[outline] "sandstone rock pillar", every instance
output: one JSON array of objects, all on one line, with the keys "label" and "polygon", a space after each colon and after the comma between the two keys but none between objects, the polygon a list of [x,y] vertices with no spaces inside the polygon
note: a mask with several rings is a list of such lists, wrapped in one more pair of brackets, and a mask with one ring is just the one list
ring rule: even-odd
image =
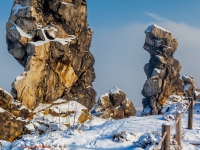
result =
[{"label": "sandstone rock pillar", "polygon": [[15,79],[12,85],[12,94],[13,98],[18,100],[30,109],[34,109],[41,103],[50,103],[60,98],[64,98],[68,100],[75,100],[90,109],[95,105],[96,92],[93,88],[92,83],[95,79],[95,75],[93,66],[95,61],[93,55],[89,50],[91,43],[93,31],[90,28],[87,21],[87,4],[85,0],[14,0],[14,2],[9,20],[6,25],[8,52],[25,68],[23,73]]},{"label": "sandstone rock pillar", "polygon": [[178,42],[176,38],[173,38],[172,34],[168,31],[154,24],[150,26],[145,30],[146,37],[144,46],[143,48],[150,53],[150,58],[149,63],[148,63],[144,66],[144,70],[146,74],[147,78],[142,91],[142,95],[145,97],[142,102],[143,103],[143,107],[144,109],[142,114],[145,115],[154,115],[159,114],[162,108],[163,103],[164,104],[168,97],[174,93],[178,95],[183,95],[184,89],[183,81],[179,78],[179,74],[181,70],[182,66],[180,62],[173,57],[173,55],[177,49],[178,45]]}]

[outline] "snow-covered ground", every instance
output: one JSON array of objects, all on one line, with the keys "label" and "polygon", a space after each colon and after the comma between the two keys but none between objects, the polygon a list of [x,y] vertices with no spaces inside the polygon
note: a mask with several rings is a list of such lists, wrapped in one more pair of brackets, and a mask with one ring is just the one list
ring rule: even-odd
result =
[{"label": "snow-covered ground", "polygon": [[[90,121],[86,123],[81,125],[77,125],[76,130],[70,129],[65,130],[61,131],[58,130],[53,132],[49,131],[47,133],[40,135],[36,132],[35,134],[29,135],[25,135],[20,139],[12,143],[10,143],[3,141],[0,142],[0,149],[5,150],[10,150],[8,149],[17,150],[25,149],[27,150],[35,147],[35,149],[54,150],[83,150],[87,149],[104,150],[131,150],[135,149],[134,146],[141,146],[142,148],[142,142],[147,141],[152,145],[143,145],[147,149],[153,149],[153,144],[157,144],[161,139],[161,125],[166,122],[163,116],[159,115],[160,116],[136,117],[132,117],[124,119],[118,120],[108,120],[102,119],[95,117]],[[200,107],[196,107],[195,112],[194,119],[194,123],[193,130],[187,130],[187,119],[188,115],[182,116],[182,127],[184,133],[183,142],[183,150],[200,150],[200,146],[195,146],[189,143],[200,143]],[[172,126],[173,127],[174,121],[167,122]],[[118,135],[123,134],[119,139]],[[170,134],[173,135],[174,131]],[[114,139],[113,138],[114,135],[116,135]]]}]

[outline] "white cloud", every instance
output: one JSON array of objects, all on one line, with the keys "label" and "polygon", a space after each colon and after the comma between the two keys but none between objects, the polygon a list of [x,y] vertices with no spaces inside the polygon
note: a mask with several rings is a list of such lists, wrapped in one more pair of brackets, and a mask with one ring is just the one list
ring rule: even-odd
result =
[{"label": "white cloud", "polygon": [[149,12],[145,12],[146,15],[158,21],[170,21],[167,19],[163,18],[157,14]]}]

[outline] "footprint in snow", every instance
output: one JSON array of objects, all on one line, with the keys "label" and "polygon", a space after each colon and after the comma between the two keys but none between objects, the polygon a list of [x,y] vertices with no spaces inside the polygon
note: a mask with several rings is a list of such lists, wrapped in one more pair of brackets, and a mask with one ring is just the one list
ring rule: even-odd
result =
[{"label": "footprint in snow", "polygon": [[96,139],[95,141],[91,141],[85,146],[88,148],[93,148],[97,147],[96,144]]}]

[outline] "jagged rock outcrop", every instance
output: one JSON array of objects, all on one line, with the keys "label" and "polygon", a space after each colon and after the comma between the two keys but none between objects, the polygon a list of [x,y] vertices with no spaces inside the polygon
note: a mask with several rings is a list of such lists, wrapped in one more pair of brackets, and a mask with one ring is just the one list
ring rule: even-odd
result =
[{"label": "jagged rock outcrop", "polygon": [[118,119],[127,118],[131,116],[135,116],[136,114],[136,110],[132,102],[127,98],[125,93],[121,90],[116,87],[115,87],[109,91],[110,92],[104,94],[98,99],[97,103],[91,112],[92,114],[101,118],[107,119],[109,118]]},{"label": "jagged rock outcrop", "polygon": [[4,89],[0,88],[0,126],[1,124],[0,131],[0,140],[6,140],[11,142],[17,138],[21,135],[22,135],[24,130],[23,130],[25,125],[29,123],[29,119],[27,119],[31,117],[31,112],[24,106],[19,102],[18,101],[14,101],[11,95],[7,92]]},{"label": "jagged rock outcrop", "polygon": [[92,82],[95,80],[95,75],[93,66],[95,61],[93,56],[89,50],[93,33],[88,24],[87,19],[87,5],[85,0],[15,0],[14,2],[9,20],[6,25],[8,50],[13,56],[25,69],[24,73],[17,77],[13,83],[11,93],[14,98],[33,111],[40,103],[51,103],[59,98],[63,98],[68,100],[75,100],[90,109],[94,106],[95,103],[96,93],[92,86]]},{"label": "jagged rock outcrop", "polygon": [[160,114],[163,105],[166,101],[170,95],[175,94],[179,95],[183,95],[184,91],[183,87],[184,87],[183,80],[179,79],[182,66],[180,62],[173,57],[173,55],[177,49],[178,45],[178,43],[177,39],[173,38],[172,34],[168,31],[154,24],[154,25],[149,26],[145,31],[146,36],[145,41],[144,47],[143,48],[149,52],[151,57],[148,63],[144,66],[144,70],[147,76],[147,79],[145,83],[142,91],[142,95],[145,97],[142,102],[144,108],[143,115],[153,115]]}]

